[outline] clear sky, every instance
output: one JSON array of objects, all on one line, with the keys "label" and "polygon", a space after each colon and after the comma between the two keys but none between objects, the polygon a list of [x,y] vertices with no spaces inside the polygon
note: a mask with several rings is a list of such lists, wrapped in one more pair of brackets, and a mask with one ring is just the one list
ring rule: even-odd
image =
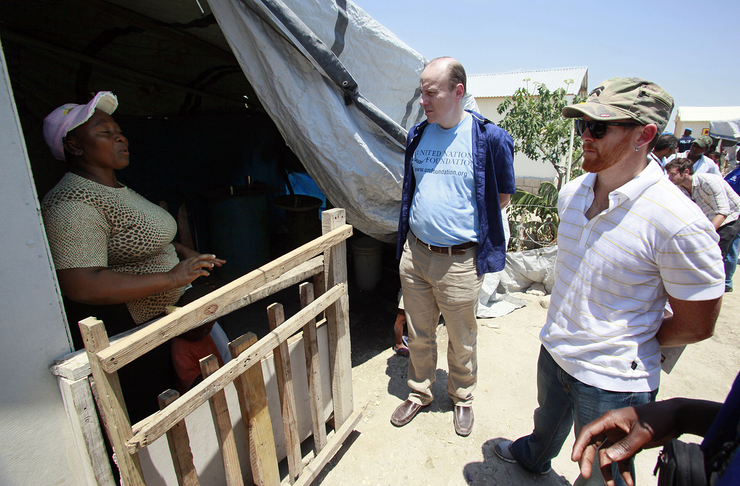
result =
[{"label": "clear sky", "polygon": [[624,0],[619,2],[555,0],[549,1],[501,0],[352,0],[361,8],[427,59],[448,55],[460,60],[469,75],[583,66],[588,67],[588,86],[590,90],[603,80],[613,77],[637,76],[655,82],[671,94],[677,106],[740,106],[740,61],[736,57],[740,48],[740,0],[704,1],[644,1]]}]

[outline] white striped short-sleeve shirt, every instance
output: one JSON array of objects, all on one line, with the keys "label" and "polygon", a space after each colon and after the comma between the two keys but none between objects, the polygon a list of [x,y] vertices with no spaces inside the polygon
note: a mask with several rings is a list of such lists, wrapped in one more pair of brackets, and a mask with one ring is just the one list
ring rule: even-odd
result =
[{"label": "white striped short-sleeve shirt", "polygon": [[682,300],[708,300],[720,297],[724,291],[724,271],[716,232],[701,210],[666,178],[657,164],[649,164],[638,176],[609,195],[609,208],[590,220],[584,215],[593,203],[596,174],[587,174],[562,187],[558,203],[560,218],[556,279],[546,322],[539,338],[558,364],[572,376],[589,385],[607,390],[638,392],[655,390],[659,386],[660,350],[655,336],[662,322],[667,295]]},{"label": "white striped short-sleeve shirt", "polygon": [[717,214],[727,216],[722,225],[728,224],[736,220],[740,217],[740,197],[728,183],[720,176],[704,173],[692,175],[692,192],[691,197],[694,202],[696,202],[709,220],[712,220]]}]

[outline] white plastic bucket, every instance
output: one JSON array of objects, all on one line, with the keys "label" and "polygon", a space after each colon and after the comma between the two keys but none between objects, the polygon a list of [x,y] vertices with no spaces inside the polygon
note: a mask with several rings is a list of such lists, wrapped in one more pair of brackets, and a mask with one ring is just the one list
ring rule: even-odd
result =
[{"label": "white plastic bucket", "polygon": [[382,271],[382,242],[369,237],[363,237],[355,240],[351,243],[352,250],[354,255],[354,262],[356,281],[357,285],[360,290],[373,290],[381,279]]}]

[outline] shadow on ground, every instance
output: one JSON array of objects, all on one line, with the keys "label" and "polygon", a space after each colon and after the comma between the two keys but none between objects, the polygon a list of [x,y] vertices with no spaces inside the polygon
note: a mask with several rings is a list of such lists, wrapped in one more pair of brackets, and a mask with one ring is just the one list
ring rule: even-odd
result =
[{"label": "shadow on ground", "polygon": [[326,465],[311,484],[313,486],[317,486],[323,483],[324,480],[334,467],[344,456],[349,450],[357,439],[359,438],[361,434],[355,430],[351,432],[339,450]]},{"label": "shadow on ground", "polygon": [[[410,390],[407,384],[408,372],[408,358],[401,357],[397,355],[393,355],[387,359],[386,375],[389,377],[388,388],[389,395],[394,396],[402,400],[407,400]],[[453,407],[453,402],[449,397],[446,390],[448,378],[448,374],[446,370],[440,369],[436,369],[435,381],[432,386],[432,392],[434,399],[429,410],[434,411],[452,411]]]},{"label": "shadow on ground", "polygon": [[507,439],[501,438],[487,440],[482,446],[484,462],[474,462],[466,464],[463,470],[463,476],[467,484],[481,486],[486,485],[509,486],[532,485],[571,485],[569,481],[552,470],[546,475],[542,475],[529,472],[517,464],[506,463],[497,457],[494,452],[494,447],[497,443]]}]

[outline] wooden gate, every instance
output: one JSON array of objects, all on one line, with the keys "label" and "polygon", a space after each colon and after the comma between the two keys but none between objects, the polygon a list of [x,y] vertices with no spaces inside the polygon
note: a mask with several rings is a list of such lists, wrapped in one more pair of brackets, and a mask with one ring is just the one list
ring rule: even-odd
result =
[{"label": "wooden gate", "polygon": [[[110,344],[102,321],[90,317],[80,323],[91,372],[97,389],[96,397],[105,427],[116,454],[121,476],[126,485],[144,485],[145,481],[138,453],[166,433],[179,484],[199,485],[191,453],[191,445],[183,419],[207,401],[211,408],[228,485],[242,485],[243,481],[229,415],[240,412],[248,440],[249,463],[257,485],[280,485],[272,426],[265,398],[265,386],[259,363],[273,353],[279,390],[290,483],[309,484],[338,450],[361,417],[361,411],[353,411],[345,240],[352,235],[352,227],[346,224],[343,208],[323,212],[323,235],[161,319]],[[160,395],[160,411],[135,424],[130,423],[121,391],[117,371],[154,348],[191,329],[311,277],[314,285],[305,283],[300,286],[302,310],[286,321],[280,303],[268,307],[271,332],[260,340],[250,333],[230,342],[232,360],[219,369],[214,356],[202,360],[203,381],[179,398],[173,389]],[[287,339],[300,331],[304,342],[314,444],[313,458],[306,463],[302,456],[296,424],[296,411]],[[328,333],[334,428],[327,435],[319,386],[321,382],[315,320],[324,314]],[[228,410],[223,388],[233,382],[239,398],[239,410]]]}]

